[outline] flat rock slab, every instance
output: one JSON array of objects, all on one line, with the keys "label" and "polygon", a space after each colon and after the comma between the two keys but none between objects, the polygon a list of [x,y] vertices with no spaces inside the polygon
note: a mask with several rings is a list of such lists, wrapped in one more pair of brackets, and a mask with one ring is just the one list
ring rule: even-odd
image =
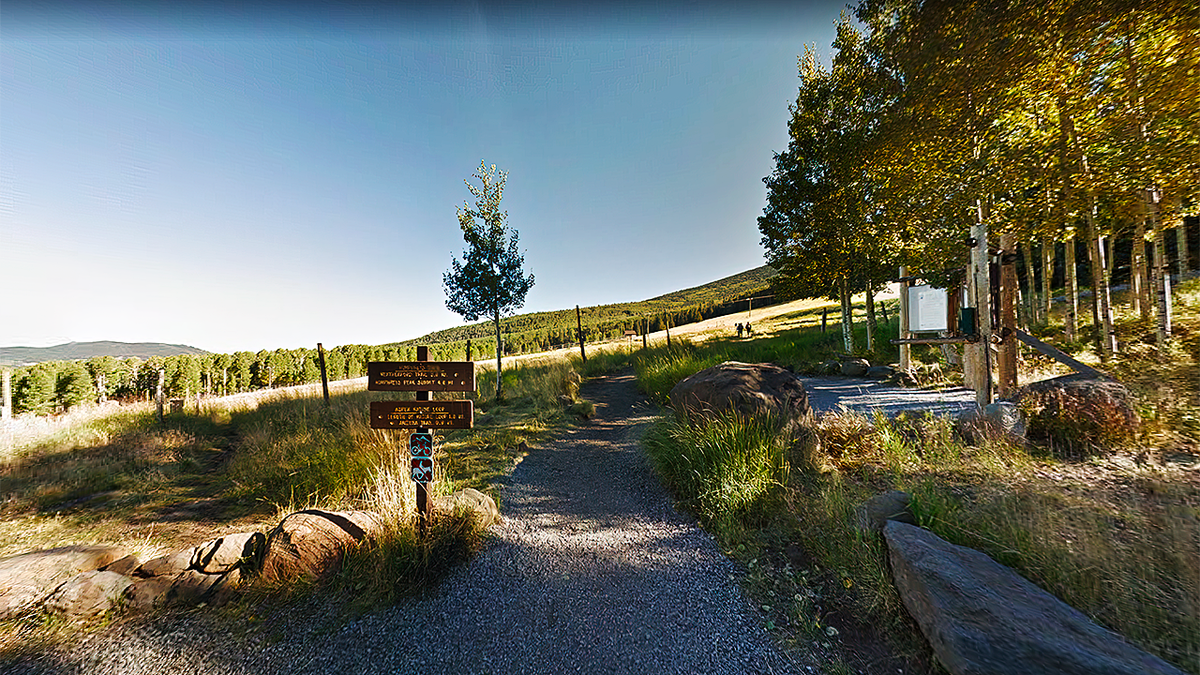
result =
[{"label": "flat rock slab", "polygon": [[132,582],[129,577],[112,571],[90,571],[81,573],[71,578],[56,589],[45,602],[44,607],[52,613],[72,619],[86,619],[100,615],[116,607]]},{"label": "flat rock slab", "polygon": [[890,520],[884,528],[895,584],[908,611],[915,618],[942,665],[953,675],[1127,675],[1184,675],[1177,668],[1125,642],[1121,636],[1099,626],[1079,612],[979,551],[954,545],[921,528]]},{"label": "flat rock slab", "polygon": [[111,546],[68,546],[48,550],[31,552],[0,559],[0,619],[10,618],[40,602],[65,581],[82,572],[95,570],[126,556],[126,550]]}]

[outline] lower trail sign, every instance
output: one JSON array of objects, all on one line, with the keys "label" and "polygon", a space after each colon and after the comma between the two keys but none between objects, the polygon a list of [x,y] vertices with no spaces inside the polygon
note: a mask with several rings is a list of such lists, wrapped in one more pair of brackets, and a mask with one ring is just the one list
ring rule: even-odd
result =
[{"label": "lower trail sign", "polygon": [[428,347],[418,346],[416,362],[368,362],[368,391],[416,391],[416,401],[375,401],[370,403],[370,427],[378,429],[411,429],[409,436],[410,471],[417,488],[417,504],[422,530],[427,522],[429,509],[427,484],[432,480],[434,439],[431,429],[438,428],[465,429],[473,428],[473,402],[469,400],[430,401],[431,391],[475,391],[474,366],[473,362],[428,362]]}]

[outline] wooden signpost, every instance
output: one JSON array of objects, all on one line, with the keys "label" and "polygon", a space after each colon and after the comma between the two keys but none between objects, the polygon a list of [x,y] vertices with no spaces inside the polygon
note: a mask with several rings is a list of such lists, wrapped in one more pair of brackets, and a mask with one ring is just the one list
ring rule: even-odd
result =
[{"label": "wooden signpost", "polygon": [[368,391],[416,391],[416,401],[376,401],[370,403],[370,427],[378,429],[409,429],[410,474],[417,487],[417,504],[422,530],[427,523],[429,510],[427,485],[433,476],[433,435],[430,429],[439,428],[464,429],[473,428],[473,402],[469,400],[430,401],[432,391],[468,392],[476,389],[474,362],[428,362],[428,347],[418,346],[416,362],[368,362]]}]

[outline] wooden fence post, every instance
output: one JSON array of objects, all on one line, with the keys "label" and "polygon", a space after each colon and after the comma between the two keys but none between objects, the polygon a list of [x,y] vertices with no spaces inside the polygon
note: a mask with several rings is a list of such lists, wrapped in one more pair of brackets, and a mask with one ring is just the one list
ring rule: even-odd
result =
[{"label": "wooden fence post", "polygon": [[[1014,337],[1016,325],[1015,288],[1017,284],[1015,244],[1015,237],[1009,233],[1000,236],[1000,294],[999,321],[998,392],[1001,397],[1005,397],[1015,392],[1017,385],[1017,347]],[[1048,284],[1043,283],[1043,289],[1049,288]]]},{"label": "wooden fence post", "polygon": [[330,400],[326,364],[325,354],[322,343],[318,342],[317,346],[323,390],[324,403],[326,408],[330,408]]},{"label": "wooden fence post", "polygon": [[586,363],[587,359],[584,344],[584,335],[581,322],[581,314],[579,306],[576,306],[577,318],[577,331],[582,361]]},{"label": "wooden fence post", "polygon": [[162,425],[164,418],[164,396],[165,372],[163,369],[159,369],[155,396],[158,421]]},{"label": "wooden fence post", "polygon": [[642,334],[643,340],[643,349],[648,348],[648,319],[643,318],[643,330]]}]

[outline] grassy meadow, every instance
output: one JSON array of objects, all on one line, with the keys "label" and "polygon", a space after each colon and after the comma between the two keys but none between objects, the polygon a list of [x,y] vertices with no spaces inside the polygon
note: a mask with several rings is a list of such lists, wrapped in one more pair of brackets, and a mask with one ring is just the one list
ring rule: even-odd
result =
[{"label": "grassy meadow", "polygon": [[[386,516],[383,536],[350,554],[331,589],[361,606],[388,600],[426,587],[479,546],[483,535],[467,513],[436,519],[424,537],[417,534],[414,485],[409,477],[405,435],[369,428],[370,400],[412,398],[413,394],[366,392],[364,381],[334,389],[327,409],[318,387],[270,391],[187,404],[183,412],[168,413],[160,425],[153,405],[86,407],[56,419],[22,418],[7,428],[0,456],[0,556],[72,544],[106,544],[126,547],[144,560],[236,531],[270,531],[286,513],[306,508],[374,510]],[[434,496],[470,486],[491,493],[493,481],[518,462],[522,441],[533,443],[569,420],[562,396],[577,400],[580,378],[568,361],[505,367],[506,404],[494,404],[494,370],[480,369],[478,393],[466,395],[476,402],[476,428],[443,431],[437,448]],[[55,623],[40,615],[0,623],[0,649],[53,635]],[[250,588],[255,601],[312,590],[268,588]],[[456,399],[462,394],[434,394]]]}]

